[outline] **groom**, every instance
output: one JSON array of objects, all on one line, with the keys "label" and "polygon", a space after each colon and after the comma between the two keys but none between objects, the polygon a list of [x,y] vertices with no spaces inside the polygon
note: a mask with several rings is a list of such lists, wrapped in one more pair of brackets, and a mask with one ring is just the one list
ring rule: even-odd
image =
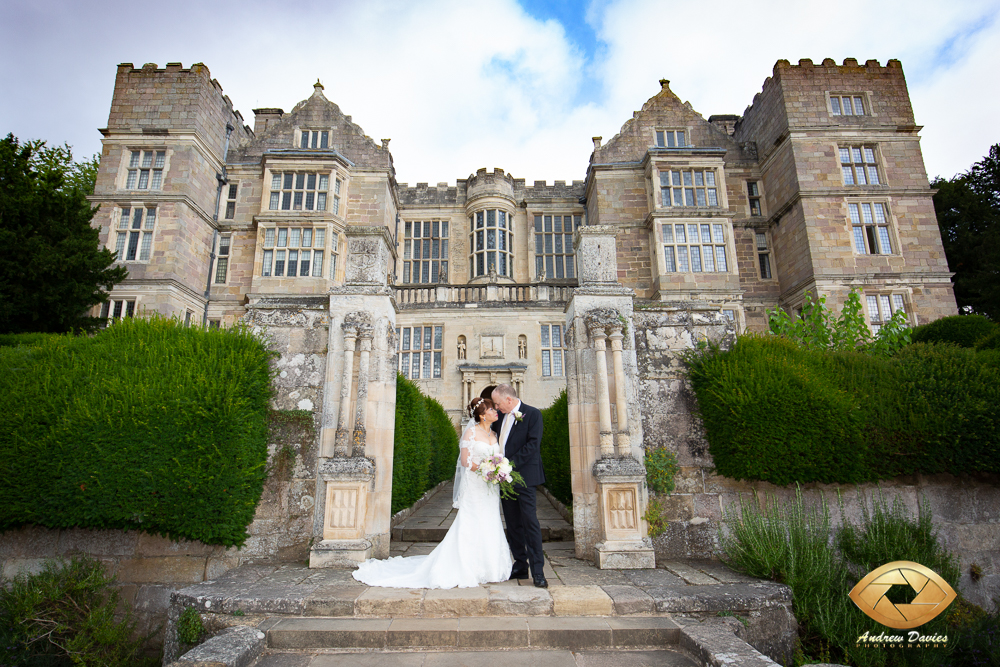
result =
[{"label": "groom", "polygon": [[543,431],[543,420],[540,410],[520,402],[512,385],[500,384],[492,391],[492,399],[495,405],[504,415],[503,419],[494,422],[492,428],[497,433],[503,455],[511,462],[513,469],[523,477],[526,486],[518,486],[516,490],[517,496],[514,500],[502,499],[502,506],[506,522],[508,544],[514,560],[511,579],[527,579],[530,569],[534,586],[547,589],[548,585],[543,573],[542,537],[536,510],[536,486],[546,482],[540,455],[540,443]]}]

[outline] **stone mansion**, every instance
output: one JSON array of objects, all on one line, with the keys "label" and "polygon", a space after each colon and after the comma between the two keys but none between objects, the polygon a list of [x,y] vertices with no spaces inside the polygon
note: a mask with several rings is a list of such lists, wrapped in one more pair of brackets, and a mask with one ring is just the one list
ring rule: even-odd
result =
[{"label": "stone mansion", "polygon": [[[898,61],[779,61],[743,115],[702,116],[661,81],[652,97],[606,142],[595,136],[589,165],[580,165],[582,181],[526,182],[498,168],[478,170],[453,184],[397,183],[388,139],[374,141],[315,84],[312,94],[290,110],[257,108],[251,129],[203,64],[119,65],[94,197],[101,240],[130,271],[99,312],[108,319],[157,312],[189,322],[228,326],[243,318],[266,326],[278,308],[310,325],[288,329],[286,347],[325,354],[327,318],[331,301],[349,299],[351,234],[384,240],[389,255],[358,256],[358,270],[382,271],[381,280],[354,280],[390,297],[396,367],[457,418],[463,406],[487,384],[513,382],[528,403],[545,408],[567,385],[571,299],[581,286],[578,247],[590,226],[607,230],[614,247],[595,249],[595,257],[611,259],[613,273],[596,287],[631,298],[635,310],[656,309],[681,315],[714,314],[737,330],[765,330],[767,309],[779,306],[795,311],[808,291],[822,293],[836,309],[851,288],[862,287],[867,316],[873,328],[901,308],[914,325],[957,312],[903,71]],[[321,409],[325,374],[306,359],[289,358],[282,371],[296,377],[295,388],[278,398],[285,408]]]}]

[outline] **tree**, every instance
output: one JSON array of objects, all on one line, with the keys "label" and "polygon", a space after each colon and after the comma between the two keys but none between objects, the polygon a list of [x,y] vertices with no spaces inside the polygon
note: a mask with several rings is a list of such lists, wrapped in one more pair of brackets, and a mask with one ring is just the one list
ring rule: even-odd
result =
[{"label": "tree", "polygon": [[981,314],[995,321],[1000,321],[1000,143],[991,147],[988,155],[971,167],[969,171],[950,180],[936,179],[931,185],[938,190],[934,197],[935,210],[950,270],[954,273],[955,295],[961,314]]},{"label": "tree", "polygon": [[86,314],[91,307],[107,300],[109,289],[129,275],[124,267],[113,267],[114,255],[106,249],[99,249],[99,231],[89,225],[96,211],[85,198],[93,192],[98,156],[81,163],[73,163],[70,146],[49,148],[41,141],[21,143],[10,133],[0,144],[0,255],[0,332],[60,332],[94,329],[102,321]]}]

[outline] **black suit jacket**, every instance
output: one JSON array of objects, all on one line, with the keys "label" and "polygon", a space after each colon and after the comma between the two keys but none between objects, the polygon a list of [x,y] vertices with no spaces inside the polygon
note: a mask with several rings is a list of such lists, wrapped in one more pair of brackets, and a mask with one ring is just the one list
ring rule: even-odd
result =
[{"label": "black suit jacket", "polygon": [[[513,423],[509,434],[504,453],[513,466],[514,470],[523,476],[526,486],[535,486],[546,483],[540,453],[540,445],[543,432],[543,419],[539,410],[522,402],[519,410],[523,415],[522,420]],[[502,429],[503,418],[494,421],[493,428],[499,440]]]}]

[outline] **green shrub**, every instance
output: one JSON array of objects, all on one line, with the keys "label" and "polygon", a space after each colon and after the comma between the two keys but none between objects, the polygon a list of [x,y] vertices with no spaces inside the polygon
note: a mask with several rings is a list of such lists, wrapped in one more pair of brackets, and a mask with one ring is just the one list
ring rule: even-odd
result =
[{"label": "green shrub", "polygon": [[427,410],[424,398],[416,385],[398,373],[397,378],[391,510],[393,513],[411,506],[428,487],[428,469],[431,458],[431,449]]},{"label": "green shrub", "polygon": [[993,332],[979,339],[974,347],[978,350],[995,350],[1000,349],[1000,326],[994,328]]},{"label": "green shrub", "polygon": [[691,363],[690,379],[695,390],[715,465],[720,474],[737,479],[760,479],[783,485],[798,481],[857,482],[866,479],[862,447],[862,423],[858,406],[853,397],[827,381],[819,370],[809,363],[810,355],[824,354],[799,349],[791,342],[782,338],[765,336],[745,336],[728,352],[710,351]]},{"label": "green shrub", "polygon": [[645,453],[645,465],[647,473],[647,482],[650,489],[658,493],[670,495],[675,487],[675,476],[679,471],[676,455],[665,448],[657,448],[647,449]]},{"label": "green shrub", "polygon": [[877,335],[873,337],[863,310],[860,287],[850,291],[837,317],[825,307],[826,298],[822,295],[814,302],[812,293],[806,292],[800,315],[794,318],[780,307],[767,311],[770,334],[789,339],[799,348],[817,350],[860,351],[873,355],[890,356],[911,343],[911,332],[905,312],[899,309],[881,326]]},{"label": "green shrub", "polygon": [[196,608],[192,607],[186,607],[180,615],[178,619],[176,628],[178,640],[183,644],[190,645],[194,645],[199,643],[206,632],[202,619]]},{"label": "green shrub", "polygon": [[540,448],[540,454],[546,478],[545,486],[553,496],[568,505],[572,503],[572,487],[571,482],[567,394],[564,389],[549,408],[542,410],[544,427]]},{"label": "green shrub", "polygon": [[391,511],[395,512],[409,507],[429,489],[453,476],[459,454],[458,437],[455,427],[441,405],[435,400],[422,394],[416,384],[398,374],[397,382]]},{"label": "green shrub", "polygon": [[427,488],[431,488],[443,481],[450,479],[454,476],[459,452],[459,441],[457,432],[454,425],[441,404],[435,399],[428,397],[424,397],[426,405],[432,456],[428,472]]},{"label": "green shrub", "polygon": [[995,406],[1000,404],[1000,355],[993,351],[978,352],[949,345],[913,345],[902,348],[894,357],[803,349],[780,337],[743,335],[729,352],[712,349],[688,357],[691,379],[716,468],[723,475],[739,479],[761,480],[783,485],[795,482],[854,483],[917,473],[1000,472],[1000,445],[995,436],[1000,424]]},{"label": "green shrub", "polygon": [[11,667],[32,666],[131,667],[137,665],[156,665],[159,661],[141,658],[140,649],[144,638],[135,636],[135,624],[130,610],[126,607],[123,614],[118,614],[119,594],[99,561],[82,557],[68,562],[51,562],[46,564],[42,572],[31,576],[20,575],[0,586],[0,664]]},{"label": "green shrub", "polygon": [[[862,518],[856,526],[849,521],[832,531],[829,510],[825,502],[809,507],[799,492],[794,501],[780,505],[772,497],[743,500],[725,510],[726,531],[720,527],[719,537],[723,560],[729,566],[753,576],[767,578],[786,584],[792,589],[794,612],[799,623],[800,659],[795,664],[806,664],[809,657],[864,667],[977,664],[963,661],[961,647],[950,641],[947,649],[917,649],[899,650],[855,645],[856,637],[878,626],[851,601],[847,593],[871,570],[893,560],[910,560],[930,567],[957,590],[958,572],[954,559],[938,541],[927,505],[922,506],[918,517],[914,519],[897,499],[891,505],[880,494],[870,499],[859,493]],[[952,627],[963,606],[954,603],[944,614],[921,626],[920,633],[955,636]]]},{"label": "green shrub", "polygon": [[941,343],[949,343],[968,348],[975,347],[977,342],[984,337],[995,333],[998,329],[997,325],[987,318],[981,315],[956,315],[942,318],[915,328],[912,333],[912,342]]},{"label": "green shrub", "polygon": [[19,334],[0,334],[0,347],[15,347],[19,346],[34,347],[41,347],[49,344],[56,343],[63,337],[59,334],[41,333],[23,333]]},{"label": "green shrub", "polygon": [[5,396],[5,409],[0,415],[0,531],[29,523],[55,528],[81,527],[131,529],[227,546],[242,545],[261,495],[267,455],[267,413],[271,390],[270,351],[245,328],[207,330],[160,318],[123,320],[92,337],[54,336],[37,346],[0,347],[0,395]]}]

